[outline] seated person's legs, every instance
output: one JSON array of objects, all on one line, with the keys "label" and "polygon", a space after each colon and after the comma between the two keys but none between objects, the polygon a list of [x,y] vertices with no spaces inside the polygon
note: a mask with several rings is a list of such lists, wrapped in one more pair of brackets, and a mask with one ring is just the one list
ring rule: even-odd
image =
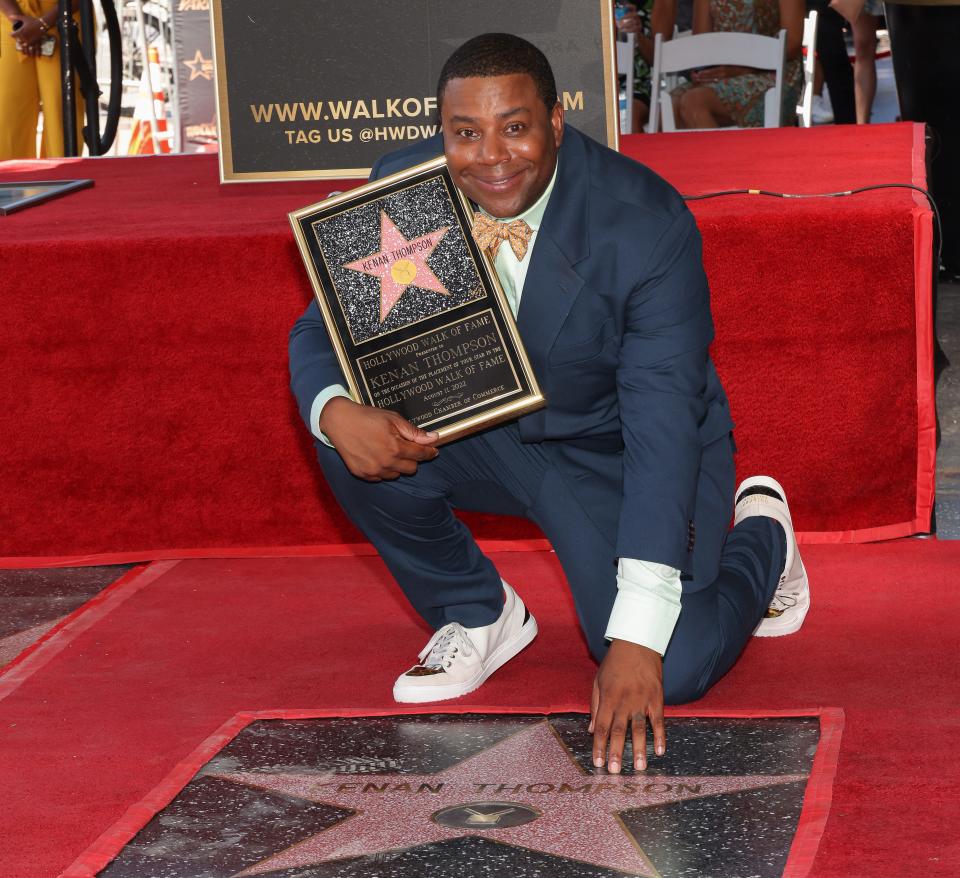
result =
[{"label": "seated person's legs", "polygon": [[678,127],[691,129],[712,128],[734,124],[734,120],[728,109],[723,103],[715,90],[707,86],[696,86],[682,92],[679,102],[679,116],[677,120]]}]

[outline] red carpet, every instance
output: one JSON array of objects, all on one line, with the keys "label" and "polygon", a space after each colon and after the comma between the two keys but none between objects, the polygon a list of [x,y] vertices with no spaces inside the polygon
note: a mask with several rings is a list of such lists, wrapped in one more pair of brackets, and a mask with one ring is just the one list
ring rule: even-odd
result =
[{"label": "red carpet", "polygon": [[[44,163],[5,163],[0,169],[2,179],[93,176],[97,187],[4,219],[0,261],[4,267],[0,305],[0,427],[6,452],[0,474],[0,561],[9,566],[48,563],[53,555],[81,563],[110,558],[181,557],[190,553],[317,545],[357,541],[322,482],[286,386],[286,335],[311,294],[285,215],[348,183],[218,185],[214,155]],[[932,499],[934,433],[930,336],[930,213],[910,192],[894,189],[845,199],[797,201],[740,196],[692,203],[704,240],[718,332],[714,353],[736,419],[740,474],[771,471],[789,491],[798,529],[817,541],[877,539],[913,533],[928,527]],[[742,186],[813,192],[884,182],[923,182],[921,127],[901,125],[625,137],[623,151],[652,165],[686,194]],[[506,520],[472,519],[484,538],[536,536],[533,527]]]},{"label": "red carpet", "polygon": [[[425,637],[375,557],[163,562],[116,585],[0,677],[0,781],[7,794],[0,822],[2,874],[24,878],[48,878],[62,871],[226,721],[242,710],[388,709],[394,673],[409,663]],[[955,875],[960,845],[952,828],[960,818],[957,796],[960,714],[954,686],[960,667],[955,621],[960,605],[954,582],[960,559],[960,543],[912,541],[868,546],[810,546],[804,551],[813,586],[814,606],[801,633],[780,640],[753,640],[737,667],[696,708],[704,710],[842,708],[846,718],[832,808],[812,875],[833,878],[875,875]],[[526,710],[585,709],[593,672],[551,553],[524,552],[497,555],[497,566],[519,587],[542,626],[533,646],[461,705]]]}]

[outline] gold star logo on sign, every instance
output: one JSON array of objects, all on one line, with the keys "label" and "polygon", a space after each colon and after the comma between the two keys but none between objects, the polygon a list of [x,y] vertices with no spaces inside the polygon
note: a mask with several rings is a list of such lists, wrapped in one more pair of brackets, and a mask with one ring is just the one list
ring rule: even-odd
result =
[{"label": "gold star logo on sign", "polygon": [[190,71],[189,82],[200,77],[210,80],[212,79],[213,65],[212,59],[207,59],[203,57],[201,52],[198,48],[193,59],[183,61],[183,63]]}]

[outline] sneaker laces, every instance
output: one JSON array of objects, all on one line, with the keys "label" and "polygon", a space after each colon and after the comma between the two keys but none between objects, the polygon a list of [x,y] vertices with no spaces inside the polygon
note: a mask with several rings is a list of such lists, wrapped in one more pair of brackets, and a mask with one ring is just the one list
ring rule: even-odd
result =
[{"label": "sneaker laces", "polygon": [[798,601],[798,596],[794,594],[782,592],[778,588],[768,608],[782,612],[797,605]]},{"label": "sneaker laces", "polygon": [[802,590],[802,579],[796,578],[791,578],[784,574],[769,605],[769,609],[778,611],[781,613],[786,610],[797,606]]},{"label": "sneaker laces", "polygon": [[476,649],[462,625],[458,623],[451,623],[436,631],[418,657],[423,667],[443,670],[449,668],[457,655],[471,656]]}]

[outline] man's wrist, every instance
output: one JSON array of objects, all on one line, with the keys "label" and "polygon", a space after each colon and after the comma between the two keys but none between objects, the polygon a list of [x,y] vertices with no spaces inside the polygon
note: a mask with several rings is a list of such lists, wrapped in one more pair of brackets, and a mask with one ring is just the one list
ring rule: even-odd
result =
[{"label": "man's wrist", "polygon": [[346,388],[339,384],[334,384],[326,387],[317,394],[313,400],[307,418],[307,425],[311,433],[319,440],[328,445],[332,444],[320,427],[320,421],[328,402],[335,398],[340,397],[350,398]]},{"label": "man's wrist", "polygon": [[357,405],[348,396],[336,395],[326,401],[320,413],[318,424],[320,431],[326,434],[328,431],[324,424],[329,425],[331,417],[335,419],[337,415],[338,408],[342,408],[346,405]]},{"label": "man's wrist", "polygon": [[610,640],[610,648],[616,651],[643,659],[655,659],[659,662],[662,661],[662,654],[655,649],[633,641],[616,638]]}]

